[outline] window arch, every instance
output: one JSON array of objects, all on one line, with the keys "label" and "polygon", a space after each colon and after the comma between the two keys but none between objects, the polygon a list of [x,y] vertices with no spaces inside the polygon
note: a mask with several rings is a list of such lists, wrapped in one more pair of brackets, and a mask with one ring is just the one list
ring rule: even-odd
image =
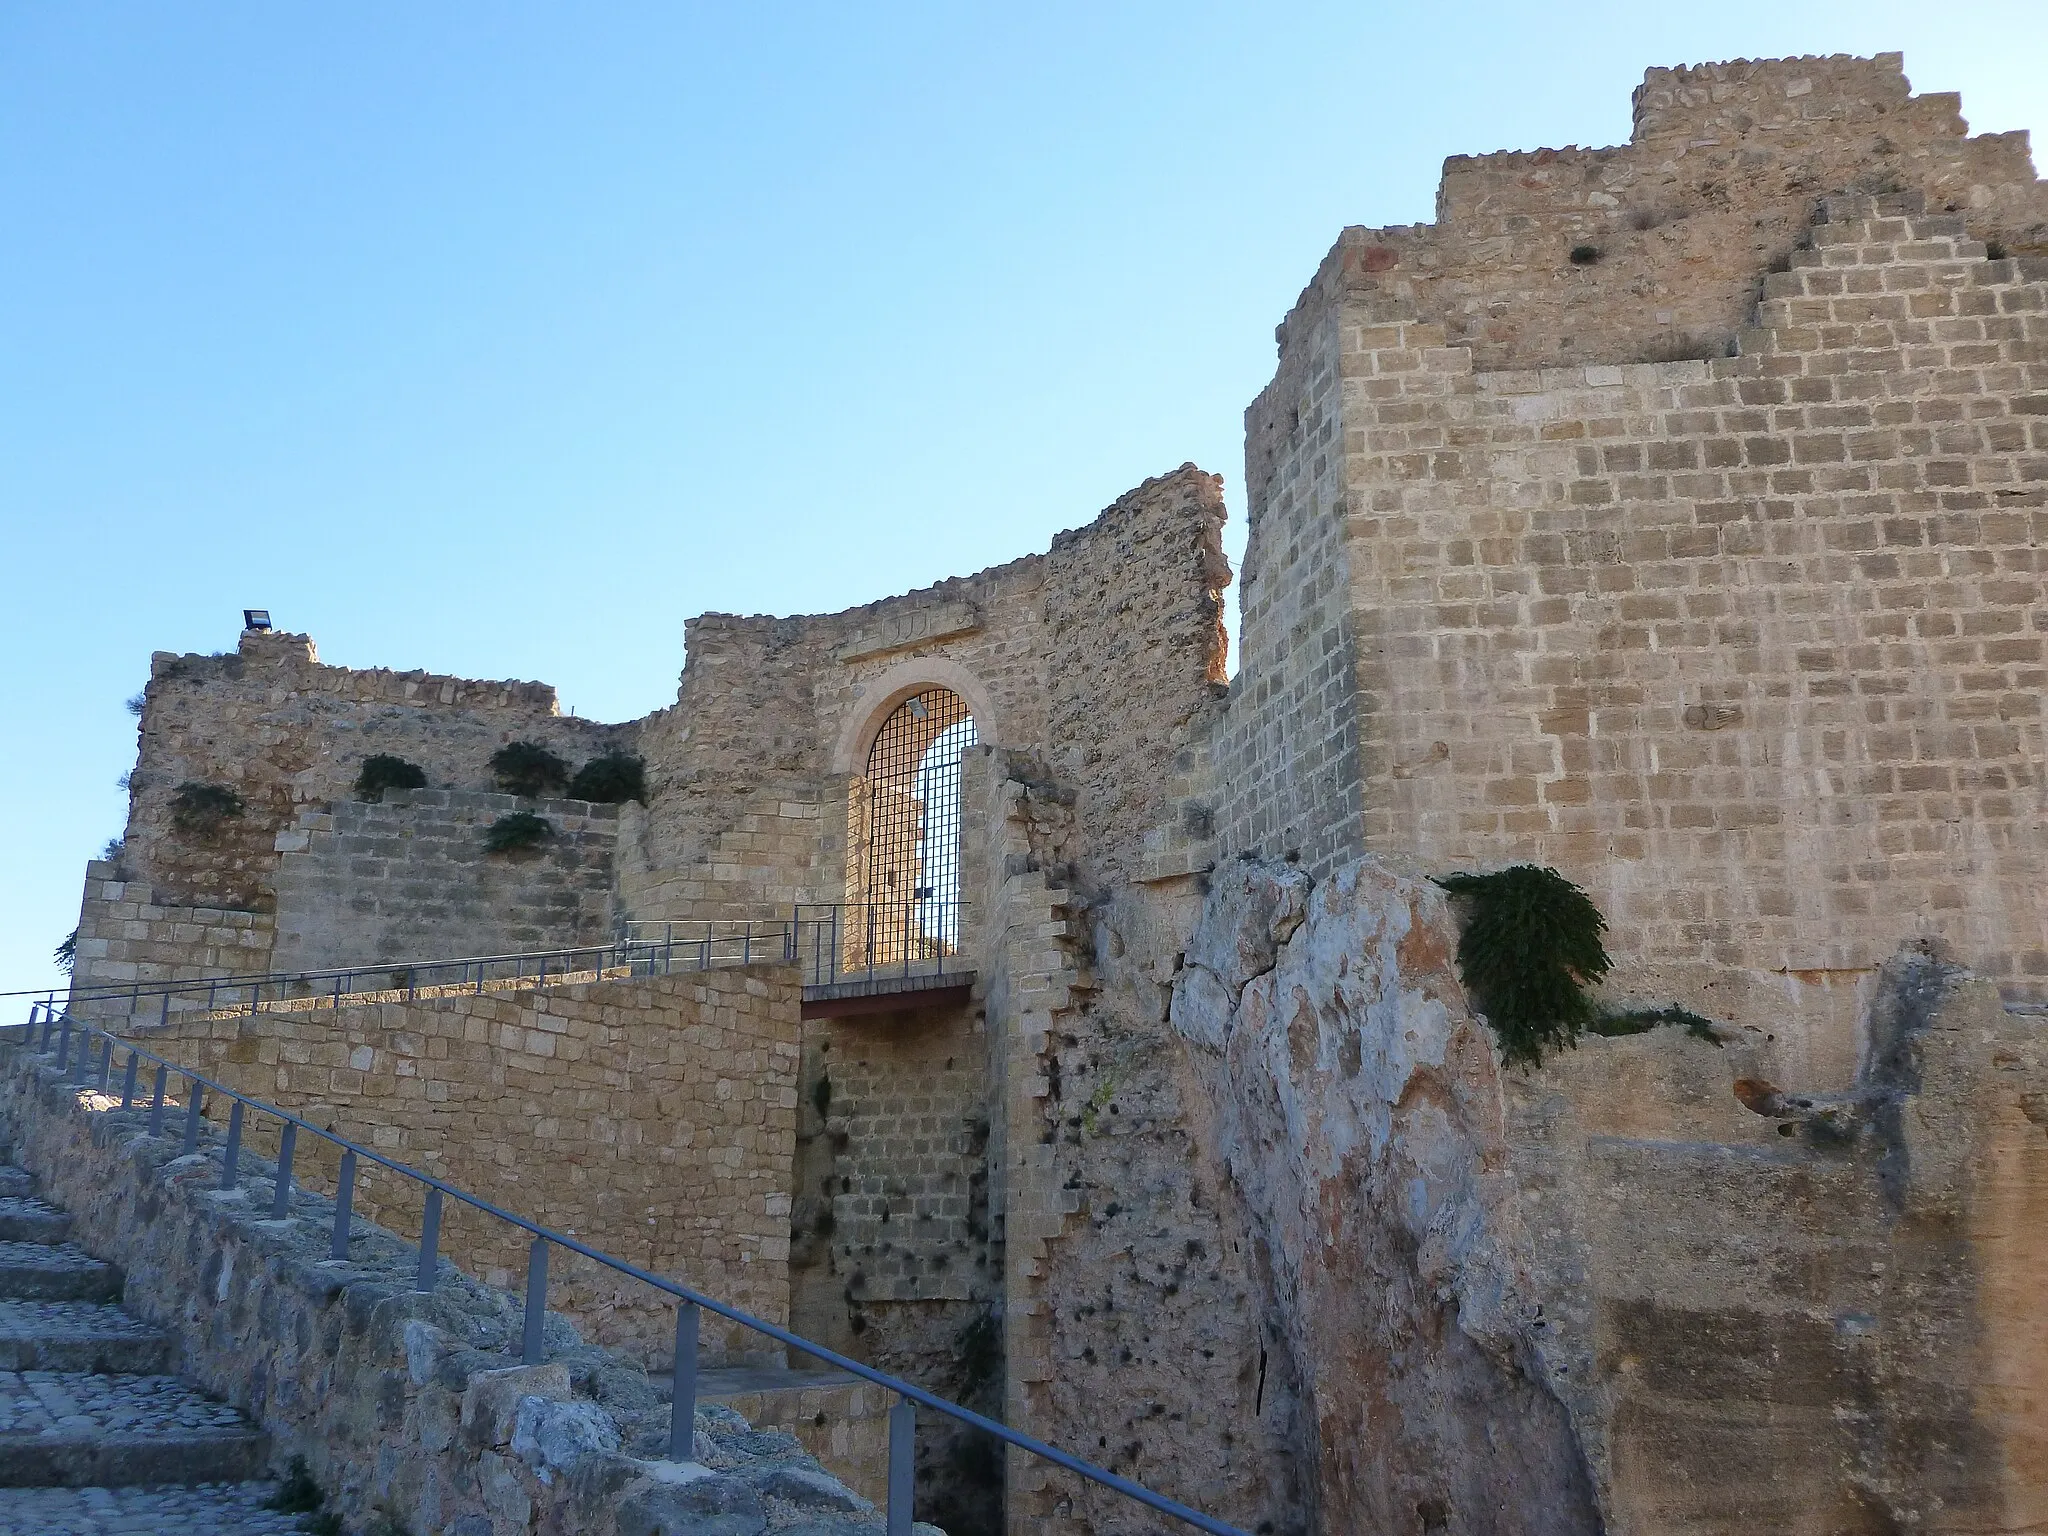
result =
[{"label": "window arch", "polygon": [[855,845],[849,867],[855,902],[867,910],[848,928],[869,966],[952,952],[958,945],[961,895],[961,788],[964,755],[977,741],[977,725],[965,702],[949,689],[931,685],[908,695],[885,717],[871,742],[859,787]]}]

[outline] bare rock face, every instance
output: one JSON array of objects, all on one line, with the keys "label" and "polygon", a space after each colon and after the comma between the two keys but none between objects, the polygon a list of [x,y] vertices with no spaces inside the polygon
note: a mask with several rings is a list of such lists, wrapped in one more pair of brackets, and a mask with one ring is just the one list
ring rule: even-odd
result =
[{"label": "bare rock face", "polygon": [[1455,929],[1438,888],[1381,861],[1361,860],[1313,887],[1293,867],[1239,861],[1220,870],[1174,991],[1171,1016],[1212,1096],[1223,1154],[1254,1222],[1317,1432],[1319,1525],[1324,1531],[1585,1532],[1601,1529],[1584,1457],[1529,1341],[1543,1326],[1523,1271],[1494,1050],[1468,1009],[1453,964]]}]

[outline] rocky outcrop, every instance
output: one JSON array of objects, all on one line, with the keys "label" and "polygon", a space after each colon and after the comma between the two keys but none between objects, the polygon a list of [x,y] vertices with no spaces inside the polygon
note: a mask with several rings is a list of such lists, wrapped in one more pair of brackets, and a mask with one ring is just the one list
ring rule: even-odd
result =
[{"label": "rocky outcrop", "polygon": [[2002,1007],[1996,987],[1916,945],[1885,966],[1864,1031],[1864,1065],[1849,1090],[1827,1093],[1767,1080],[1768,1031],[1743,1027],[1591,1038],[1535,1067],[1504,1068],[1487,1028],[1469,1012],[1452,963],[1457,932],[1438,889],[1402,868],[1366,859],[1312,885],[1293,867],[1238,861],[1217,872],[1174,988],[1170,1014],[1211,1100],[1214,1150],[1230,1171],[1304,1398],[1320,1531],[1635,1532],[1647,1536],[2048,1530],[2048,1307],[2048,1033],[2040,1017]]},{"label": "rocky outcrop", "polygon": [[1441,891],[1415,875],[1366,859],[1315,885],[1292,866],[1239,861],[1219,869],[1174,990],[1171,1021],[1192,1048],[1215,1105],[1222,1152],[1266,1250],[1276,1310],[1312,1410],[1321,1530],[1567,1533],[1600,1529],[1592,1489],[1578,1442],[1531,1343],[1543,1320],[1518,1255],[1523,1247],[1507,1160],[1501,1078],[1492,1045],[1467,1008],[1452,962],[1456,935]]}]

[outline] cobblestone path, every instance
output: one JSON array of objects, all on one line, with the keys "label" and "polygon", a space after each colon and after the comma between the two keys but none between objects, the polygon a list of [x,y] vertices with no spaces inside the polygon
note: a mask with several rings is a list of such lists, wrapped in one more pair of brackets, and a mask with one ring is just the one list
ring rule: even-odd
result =
[{"label": "cobblestone path", "polygon": [[70,1216],[37,1198],[25,1171],[0,1164],[0,1536],[301,1536],[304,1517],[271,1511],[265,1438],[236,1411],[178,1378],[166,1335],[122,1309],[120,1273],[68,1242]]}]

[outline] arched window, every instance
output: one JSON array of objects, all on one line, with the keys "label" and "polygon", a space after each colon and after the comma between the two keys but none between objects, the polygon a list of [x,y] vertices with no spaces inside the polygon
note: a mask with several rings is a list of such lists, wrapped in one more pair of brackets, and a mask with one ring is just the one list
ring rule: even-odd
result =
[{"label": "arched window", "polygon": [[848,937],[864,952],[860,964],[879,965],[953,952],[958,944],[961,894],[960,826],[962,762],[966,750],[977,743],[975,721],[959,696],[942,687],[928,687],[903,700],[891,711],[873,740],[861,786],[854,857],[848,861],[858,904],[868,909],[849,925]]}]

